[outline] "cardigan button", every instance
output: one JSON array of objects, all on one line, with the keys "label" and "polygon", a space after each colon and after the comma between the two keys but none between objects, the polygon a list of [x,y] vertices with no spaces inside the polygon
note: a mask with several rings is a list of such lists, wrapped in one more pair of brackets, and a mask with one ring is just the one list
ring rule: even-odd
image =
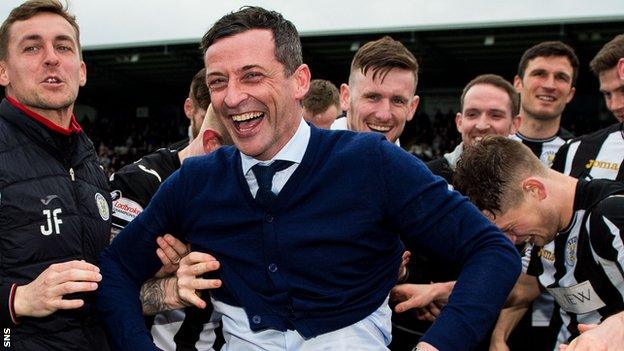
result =
[{"label": "cardigan button", "polygon": [[277,271],[278,269],[277,265],[275,263],[271,263],[270,265],[269,263],[268,270],[273,273]]},{"label": "cardigan button", "polygon": [[262,320],[262,318],[258,315],[254,315],[252,318],[252,322],[255,324],[260,324]]},{"label": "cardigan button", "polygon": [[271,214],[268,214],[265,216],[265,220],[270,223],[272,222],[274,218]]}]

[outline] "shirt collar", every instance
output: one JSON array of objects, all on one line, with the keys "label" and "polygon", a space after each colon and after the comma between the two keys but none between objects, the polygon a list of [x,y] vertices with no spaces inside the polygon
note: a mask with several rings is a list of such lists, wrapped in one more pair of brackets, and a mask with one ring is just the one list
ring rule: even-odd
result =
[{"label": "shirt collar", "polygon": [[306,151],[310,136],[310,126],[301,118],[299,126],[296,132],[284,147],[271,159],[267,161],[261,161],[256,159],[241,152],[242,169],[243,174],[247,174],[252,167],[257,164],[260,163],[264,165],[269,164],[275,160],[285,160],[300,164]]},{"label": "shirt collar", "polygon": [[64,128],[57,125],[48,119],[33,111],[28,108],[10,96],[6,96],[6,100],[12,105],[22,111],[23,113],[42,124],[50,130],[65,135],[69,135],[73,133],[78,133],[82,131],[73,113],[71,118],[69,128]]}]

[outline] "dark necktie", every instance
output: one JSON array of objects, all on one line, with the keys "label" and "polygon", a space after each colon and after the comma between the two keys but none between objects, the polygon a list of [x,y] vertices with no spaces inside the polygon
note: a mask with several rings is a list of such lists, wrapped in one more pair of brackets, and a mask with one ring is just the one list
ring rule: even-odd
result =
[{"label": "dark necktie", "polygon": [[251,169],[255,176],[259,187],[255,197],[256,202],[257,202],[265,208],[269,206],[277,196],[271,191],[273,178],[276,172],[283,170],[291,166],[294,162],[282,160],[277,160],[266,166],[258,164],[254,165]]}]

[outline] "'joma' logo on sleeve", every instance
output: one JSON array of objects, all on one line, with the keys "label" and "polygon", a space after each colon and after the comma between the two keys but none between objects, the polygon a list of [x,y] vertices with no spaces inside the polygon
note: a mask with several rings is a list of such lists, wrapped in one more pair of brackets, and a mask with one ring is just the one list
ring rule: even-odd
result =
[{"label": "'joma' logo on sleeve", "polygon": [[592,159],[585,165],[586,169],[597,168],[607,169],[617,171],[619,170],[619,165],[618,163],[610,162],[595,160]]}]

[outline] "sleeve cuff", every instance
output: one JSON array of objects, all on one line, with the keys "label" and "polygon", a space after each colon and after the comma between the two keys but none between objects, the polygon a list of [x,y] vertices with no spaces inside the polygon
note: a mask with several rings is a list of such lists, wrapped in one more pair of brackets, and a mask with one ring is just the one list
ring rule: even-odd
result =
[{"label": "sleeve cuff", "polygon": [[0,309],[0,320],[3,325],[10,327],[16,327],[19,323],[14,308],[14,304],[15,292],[17,287],[17,283],[11,283],[13,284],[0,286],[0,295],[2,303]]}]

